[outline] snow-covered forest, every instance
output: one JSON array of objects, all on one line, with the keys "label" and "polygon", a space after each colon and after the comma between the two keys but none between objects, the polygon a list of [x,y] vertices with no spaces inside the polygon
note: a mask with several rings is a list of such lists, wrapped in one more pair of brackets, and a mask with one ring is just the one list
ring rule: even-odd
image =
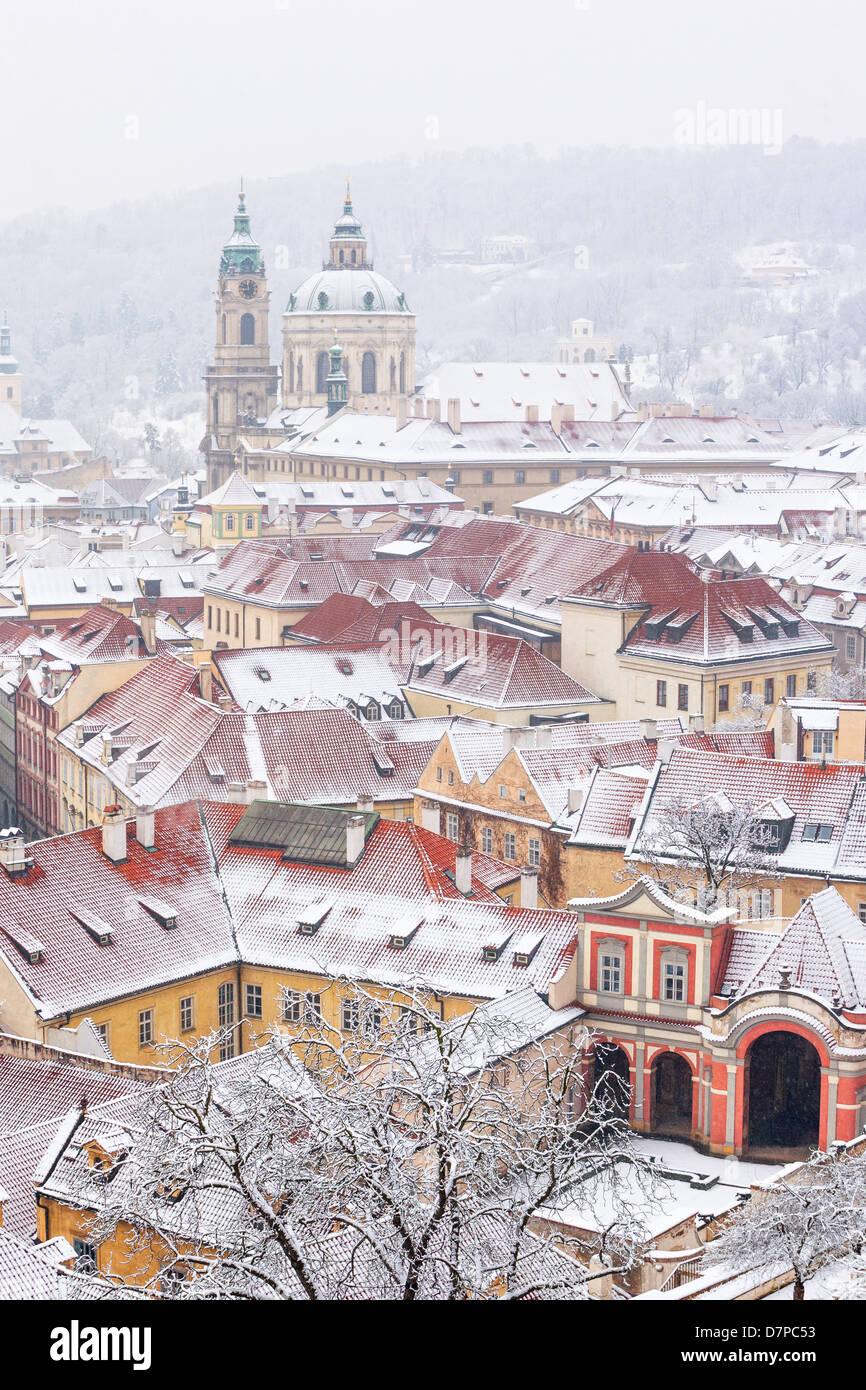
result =
[{"label": "snow-covered forest", "polygon": [[[847,423],[866,423],[862,353],[866,312],[866,141],[830,146],[797,138],[771,158],[759,148],[651,150],[573,149],[547,160],[528,148],[386,160],[352,170],[354,203],[367,228],[377,266],[403,287],[419,321],[419,374],[446,359],[551,359],[572,318],[585,315],[633,361],[634,399],[684,399],[768,415],[829,416]],[[115,205],[83,216],[55,210],[6,222],[0,242],[0,300],[8,312],[25,378],[28,413],[72,417],[99,448],[129,456],[114,427],[118,409],[190,423],[178,431],[188,446],[198,427],[202,370],[212,350],[212,303],[219,249],[231,229],[237,179],[181,195]],[[272,292],[271,334],[276,348],[282,307],[292,287],[319,264],[342,197],[344,170],[332,167],[246,185],[255,234],[264,248]],[[484,236],[523,235],[533,242],[533,259],[522,265],[480,263]],[[771,264],[801,267],[792,277],[765,270]],[[442,255],[468,252],[456,263]]]}]

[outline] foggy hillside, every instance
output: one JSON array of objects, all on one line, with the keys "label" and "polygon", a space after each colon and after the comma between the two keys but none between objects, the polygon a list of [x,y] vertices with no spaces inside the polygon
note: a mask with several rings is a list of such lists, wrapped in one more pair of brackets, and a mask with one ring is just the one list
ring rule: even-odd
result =
[{"label": "foggy hillside", "polygon": [[[765,414],[827,415],[866,423],[861,351],[866,327],[866,142],[830,146],[794,139],[775,157],[753,148],[700,151],[570,150],[546,160],[527,148],[391,160],[352,169],[352,190],[378,268],[404,288],[419,323],[419,375],[446,358],[551,359],[572,318],[586,314],[634,360],[635,399],[688,399]],[[72,417],[101,448],[112,445],[110,422],[119,406],[177,419],[201,408],[201,374],[213,341],[213,296],[220,248],[231,230],[238,180],[181,195],[118,205],[82,216],[59,211],[0,223],[0,308],[7,307],[25,379],[25,411]],[[271,335],[276,349],[282,308],[292,287],[320,264],[342,199],[344,171],[334,167],[246,185],[254,234],[263,245],[272,293]],[[512,233],[532,238],[538,253],[529,266],[478,266],[483,236]],[[748,263],[778,245],[807,264],[809,275],[768,287],[748,275]],[[444,250],[471,252],[472,265],[442,265],[436,257]]]}]

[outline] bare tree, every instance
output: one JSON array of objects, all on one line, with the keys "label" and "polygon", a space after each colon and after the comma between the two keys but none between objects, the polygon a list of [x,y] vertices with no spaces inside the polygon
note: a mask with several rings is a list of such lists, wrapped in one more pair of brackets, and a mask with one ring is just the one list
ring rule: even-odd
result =
[{"label": "bare tree", "polygon": [[[604,1085],[589,1093],[583,1082],[589,1034],[573,1019],[569,1034],[540,1037],[507,1002],[478,1008],[447,1024],[428,1003],[430,990],[375,997],[351,982],[334,980],[343,1028],[338,1033],[321,1019],[320,997],[285,992],[283,1011],[292,1033],[272,1032],[262,1047],[229,1062],[212,1062],[217,1035],[189,1047],[173,1045],[174,1077],[142,1099],[140,1113],[114,1141],[100,1171],[81,1164],[73,1181],[76,1204],[94,1210],[93,1240],[124,1249],[109,1277],[121,1278],[124,1261],[146,1268],[150,1287],[171,1285],[176,1297],[251,1299],[424,1299],[586,1297],[592,1279],[625,1273],[637,1260],[644,1235],[639,1218],[618,1192],[626,1169],[630,1191],[654,1180],[632,1152],[627,1124]],[[581,1206],[598,1205],[597,1234],[578,1242],[550,1236],[533,1219],[540,1208],[553,1217],[579,1191]]]},{"label": "bare tree", "polygon": [[723,793],[711,793],[691,800],[671,799],[652,806],[621,876],[631,879],[642,877],[648,872],[678,901],[696,902],[702,910],[710,910],[756,888],[778,880],[781,876],[768,859],[778,848],[782,825],[775,815],[749,799],[735,803]]},{"label": "bare tree", "polygon": [[726,1267],[734,1271],[758,1271],[768,1275],[794,1271],[794,1301],[804,1300],[806,1282],[831,1262],[850,1254],[859,1255],[866,1238],[866,1164],[863,1157],[836,1147],[828,1153],[815,1152],[810,1160],[766,1189],[754,1191],[750,1200],[732,1213],[720,1235],[705,1248],[704,1265],[708,1268]]}]

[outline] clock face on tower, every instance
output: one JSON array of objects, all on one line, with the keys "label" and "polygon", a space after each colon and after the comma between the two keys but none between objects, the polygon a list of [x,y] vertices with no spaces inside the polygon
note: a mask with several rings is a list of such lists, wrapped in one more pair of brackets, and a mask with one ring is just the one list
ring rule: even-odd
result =
[{"label": "clock face on tower", "polygon": [[257,286],[255,281],[251,279],[246,279],[240,282],[239,289],[241,295],[245,298],[250,299],[256,296],[257,290]]}]

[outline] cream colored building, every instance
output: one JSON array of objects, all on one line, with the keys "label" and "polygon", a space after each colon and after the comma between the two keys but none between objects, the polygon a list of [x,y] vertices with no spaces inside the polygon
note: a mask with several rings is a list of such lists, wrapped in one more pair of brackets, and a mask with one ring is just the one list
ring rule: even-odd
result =
[{"label": "cream colored building", "polygon": [[373,268],[362,226],[355,214],[348,185],[342,215],[336,223],[330,240],[329,258],[321,271],[309,277],[291,294],[283,319],[283,404],[290,407],[328,404],[327,379],[330,369],[329,355],[337,334],[343,351],[343,367],[348,380],[348,403],[351,409],[367,413],[394,412],[398,398],[407,398],[414,390],[415,356],[415,319],[402,292]]},{"label": "cream colored building", "polygon": [[614,341],[612,337],[605,338],[595,333],[593,321],[587,318],[579,318],[572,321],[570,337],[559,339],[557,345],[559,361],[573,363],[593,363],[607,360],[615,355]]}]

